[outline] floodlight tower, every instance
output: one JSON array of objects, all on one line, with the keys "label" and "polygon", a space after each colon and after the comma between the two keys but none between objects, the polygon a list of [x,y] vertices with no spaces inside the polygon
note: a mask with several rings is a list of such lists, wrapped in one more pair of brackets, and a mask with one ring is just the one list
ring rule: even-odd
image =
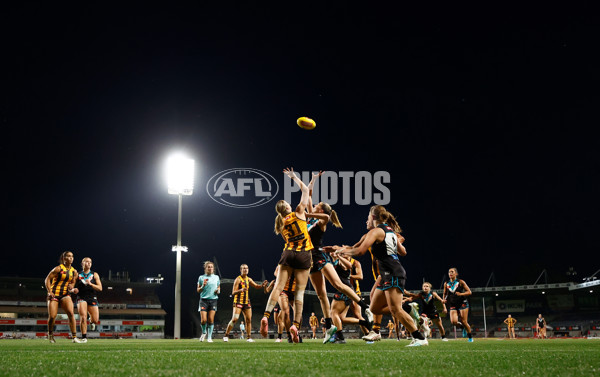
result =
[{"label": "floodlight tower", "polygon": [[172,247],[172,251],[176,252],[176,270],[174,328],[174,339],[179,339],[181,336],[181,258],[181,251],[187,252],[187,247],[181,245],[182,198],[184,195],[188,196],[193,194],[194,178],[194,160],[181,155],[174,155],[167,160],[167,175],[168,193],[178,195],[178,216],[177,245]]}]

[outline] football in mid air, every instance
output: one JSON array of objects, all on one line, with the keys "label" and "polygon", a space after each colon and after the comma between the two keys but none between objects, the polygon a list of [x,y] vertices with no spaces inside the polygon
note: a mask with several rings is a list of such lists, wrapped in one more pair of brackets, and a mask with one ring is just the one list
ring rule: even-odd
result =
[{"label": "football in mid air", "polygon": [[307,130],[311,130],[315,128],[316,126],[316,124],[314,120],[310,118],[306,117],[301,117],[297,119],[297,122],[298,126],[302,128]]}]

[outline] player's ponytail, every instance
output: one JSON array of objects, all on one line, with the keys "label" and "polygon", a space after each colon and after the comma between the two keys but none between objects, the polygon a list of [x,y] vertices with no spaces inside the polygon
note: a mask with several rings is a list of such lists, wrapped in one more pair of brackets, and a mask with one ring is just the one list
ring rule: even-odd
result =
[{"label": "player's ponytail", "polygon": [[281,200],[276,203],[276,207],[275,208],[278,214],[277,215],[275,219],[274,232],[278,235],[282,233],[284,225],[283,216],[285,214],[287,208],[286,205],[287,203],[283,200]]},{"label": "player's ponytail", "polygon": [[276,215],[274,229],[275,234],[281,234],[281,233],[283,229],[283,219],[281,215],[279,214]]},{"label": "player's ponytail", "polygon": [[337,214],[335,210],[333,210],[329,204],[324,202],[321,203],[321,207],[323,210],[323,212],[330,216],[330,220],[333,224],[334,226],[338,228],[342,228],[342,226],[340,222]]},{"label": "player's ponytail", "polygon": [[395,218],[391,213],[386,210],[384,206],[380,205],[376,205],[371,207],[370,212],[375,220],[381,223],[384,223],[388,225],[397,233],[401,233],[402,231],[401,227],[400,227]]},{"label": "player's ponytail", "polygon": [[338,228],[342,228],[342,226],[340,222],[337,214],[335,210],[332,210],[330,217],[330,219],[333,225]]}]

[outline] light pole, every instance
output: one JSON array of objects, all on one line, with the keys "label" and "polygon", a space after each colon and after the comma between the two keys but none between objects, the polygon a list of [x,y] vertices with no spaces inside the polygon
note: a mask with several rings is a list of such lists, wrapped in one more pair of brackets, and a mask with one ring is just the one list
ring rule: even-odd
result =
[{"label": "light pole", "polygon": [[192,195],[194,183],[194,160],[185,157],[181,155],[171,156],[167,161],[167,175],[168,193],[178,195],[178,216],[177,245],[172,247],[172,251],[176,252],[176,272],[175,295],[174,332],[174,339],[179,339],[181,336],[181,251],[187,252],[187,247],[181,245],[182,196],[185,195]]}]

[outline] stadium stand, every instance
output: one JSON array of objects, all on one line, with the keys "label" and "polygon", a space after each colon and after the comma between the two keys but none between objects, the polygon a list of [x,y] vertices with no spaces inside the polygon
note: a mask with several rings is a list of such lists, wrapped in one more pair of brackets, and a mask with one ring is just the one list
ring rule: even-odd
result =
[{"label": "stadium stand", "polygon": [[[469,321],[475,337],[507,337],[507,329],[503,322],[509,313],[518,320],[516,329],[517,337],[534,337],[535,319],[540,312],[546,319],[549,337],[561,337],[600,336],[600,289],[576,289],[578,285],[574,283],[562,283],[531,286],[472,288],[473,294],[469,299],[470,305]],[[103,279],[104,291],[99,295],[101,322],[97,329],[89,332],[89,337],[121,337],[164,338],[165,319],[166,313],[156,292],[159,285],[154,283],[134,282],[120,277],[113,280]],[[0,277],[0,337],[28,337],[45,336],[47,315],[45,290],[43,286],[43,278]],[[232,299],[231,295],[233,280],[223,278],[215,323],[216,337],[223,334],[232,314]],[[258,336],[259,323],[268,297],[262,290],[251,289],[250,294],[253,310],[253,336]],[[301,332],[305,337],[309,334],[308,317],[313,311],[320,319],[323,315],[315,291],[308,290],[305,295],[304,317]],[[192,321],[192,336],[198,337],[200,333],[200,319],[197,311],[199,297],[195,294],[189,298]],[[442,315],[443,324],[450,337],[462,337],[462,330],[454,331],[447,317]],[[66,317],[60,311],[56,331],[67,335]],[[349,338],[357,338],[362,335],[358,326],[344,326]],[[276,337],[276,328],[271,320],[269,328],[269,337]],[[391,317],[385,315],[381,323],[386,324]],[[432,337],[440,337],[434,325]],[[233,336],[239,333],[239,325],[235,326]],[[382,335],[387,336],[387,329],[382,328]],[[362,294],[368,299],[368,291]],[[442,314],[441,305],[437,310]],[[330,297],[333,291],[329,286]]]},{"label": "stadium stand", "polygon": [[[469,299],[470,305],[469,321],[475,337],[507,337],[507,328],[503,322],[509,313],[517,319],[516,336],[523,338],[535,336],[535,319],[540,312],[549,326],[547,336],[552,337],[577,337],[600,334],[600,290],[574,289],[576,283],[561,283],[524,286],[507,286],[484,288],[472,288],[473,294]],[[222,279],[221,295],[219,299],[219,308],[215,320],[217,334],[223,334],[232,314],[232,300],[230,296],[233,279]],[[304,320],[300,333],[307,335],[310,331],[307,321],[311,311],[321,318],[322,314],[319,301],[314,291],[305,292]],[[250,290],[250,296],[253,308],[253,318],[252,322],[253,334],[258,331],[260,319],[268,297],[260,290]],[[449,337],[462,338],[462,328],[455,332],[447,317],[442,314],[442,320]],[[347,326],[348,338],[357,338],[362,335],[358,326]],[[277,329],[271,320],[269,327],[269,336],[274,337]],[[201,323],[196,319],[194,333],[199,336]],[[439,331],[434,326],[432,333],[433,338],[440,338]],[[391,317],[385,315],[381,323],[386,324]],[[199,298],[196,297],[192,307],[197,308]],[[382,327],[382,335],[387,336],[388,330]],[[439,312],[442,313],[441,305],[437,302]],[[368,292],[363,292],[363,296],[368,299]],[[331,297],[334,290],[328,287]],[[409,287],[409,291],[419,291]],[[485,302],[485,317],[483,308]],[[194,315],[198,317],[197,311]]]},{"label": "stadium stand", "polygon": [[[166,313],[162,308],[159,297],[155,294],[156,284],[131,282],[121,279],[114,281],[103,279],[103,291],[98,295],[100,311],[100,323],[93,332],[88,327],[88,338],[100,337],[159,338],[164,338],[165,317]],[[0,277],[0,337],[45,337],[47,329],[46,291],[43,284],[43,278]],[[55,336],[68,336],[68,329],[66,316],[59,310],[55,332]]]}]

